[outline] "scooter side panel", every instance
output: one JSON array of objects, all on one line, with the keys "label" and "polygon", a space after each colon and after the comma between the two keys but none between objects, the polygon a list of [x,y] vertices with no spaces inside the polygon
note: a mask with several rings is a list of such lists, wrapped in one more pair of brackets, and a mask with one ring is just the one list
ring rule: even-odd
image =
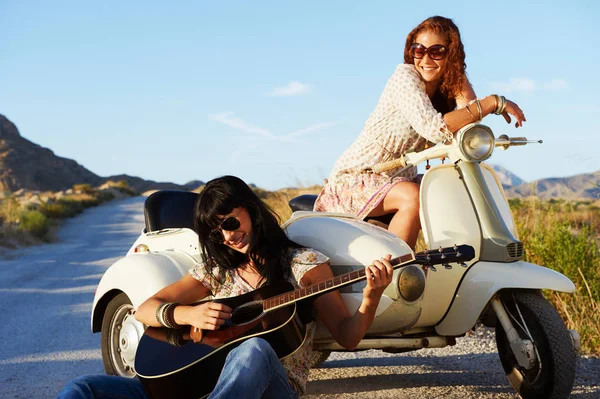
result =
[{"label": "scooter side panel", "polygon": [[[469,244],[475,249],[475,259],[479,258],[479,253],[481,246],[481,235],[479,222],[466,189],[460,177],[453,164],[446,164],[433,167],[424,175],[420,188],[421,208],[420,218],[424,235],[428,248],[432,250],[441,246],[445,247],[454,245]],[[455,265],[449,270],[437,265],[437,271],[428,270],[422,313],[415,327],[436,325],[443,316],[451,303],[456,289],[466,271],[465,267]]]},{"label": "scooter side panel", "polygon": [[438,334],[446,336],[457,336],[465,333],[474,326],[488,302],[500,290],[509,288],[524,289],[547,289],[570,293],[575,291],[575,286],[567,277],[551,269],[522,261],[508,263],[478,262],[469,268],[458,290],[451,307],[445,317],[435,328]]},{"label": "scooter side panel", "polygon": [[481,163],[482,171],[489,189],[492,194],[493,199],[507,227],[513,235],[514,237],[518,239],[518,234],[506,195],[498,178],[496,173],[491,166]]},{"label": "scooter side panel", "polygon": [[104,274],[96,290],[91,318],[92,324],[92,329],[94,333],[94,321],[96,310],[96,306],[103,296],[109,292],[115,290],[123,292],[128,296],[135,308],[152,295],[166,286],[178,280],[187,273],[190,268],[194,266],[195,262],[194,258],[184,253],[175,251],[165,251],[160,253],[148,252],[135,254],[122,258],[113,264]]},{"label": "scooter side panel", "polygon": [[[313,248],[330,257],[330,262],[333,273],[337,275],[345,273],[352,269],[360,268],[389,253],[394,257],[411,253],[411,249],[400,239],[386,230],[346,215],[308,212],[297,212],[293,218],[284,225],[286,232],[291,239],[301,245]],[[410,303],[405,302],[399,297],[398,288],[398,279],[400,272],[397,268],[394,273],[392,282],[385,290],[376,312],[376,317],[368,333],[377,333],[402,330],[413,326],[421,311],[421,299]],[[362,290],[365,285],[363,281],[341,290],[341,295],[348,310],[352,315],[358,308],[362,300]],[[318,322],[316,337],[317,339],[330,335]]]}]

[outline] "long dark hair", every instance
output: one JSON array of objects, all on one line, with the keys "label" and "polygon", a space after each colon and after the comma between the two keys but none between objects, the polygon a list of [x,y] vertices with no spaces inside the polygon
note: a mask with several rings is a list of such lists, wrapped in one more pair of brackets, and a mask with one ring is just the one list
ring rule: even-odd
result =
[{"label": "long dark hair", "polygon": [[444,35],[448,38],[448,51],[447,62],[445,70],[440,81],[440,85],[434,96],[432,102],[437,110],[443,113],[451,111],[456,106],[455,98],[461,93],[466,69],[465,53],[459,30],[455,23],[451,19],[440,16],[433,16],[423,21],[409,33],[406,40],[404,52],[404,58],[405,64],[414,64],[414,60],[411,54],[411,47],[415,40],[417,35],[425,31],[429,31]]},{"label": "long dark hair", "polygon": [[[196,202],[194,217],[195,228],[199,238],[203,263],[207,273],[221,283],[223,279],[224,271],[235,269],[246,262],[251,261],[262,277],[259,284],[263,282],[270,283],[283,280],[288,280],[291,275],[292,248],[301,248],[298,244],[290,240],[278,223],[278,218],[274,211],[258,197],[244,181],[234,176],[224,176],[212,180],[207,183]],[[237,251],[223,244],[215,243],[209,239],[209,233],[219,225],[219,216],[226,215],[232,212],[235,207],[242,207],[248,211],[252,225],[252,230],[248,250],[246,254]],[[219,265],[221,272],[219,276],[213,276],[212,269],[214,265]]]}]

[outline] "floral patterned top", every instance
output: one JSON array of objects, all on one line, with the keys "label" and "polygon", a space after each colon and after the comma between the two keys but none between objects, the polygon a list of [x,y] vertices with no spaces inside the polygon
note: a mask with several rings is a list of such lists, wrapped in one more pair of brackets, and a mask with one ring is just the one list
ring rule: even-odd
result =
[{"label": "floral patterned top", "polygon": [[[212,272],[213,276],[219,276],[219,280],[207,274],[202,263],[198,263],[189,272],[193,277],[203,283],[213,293],[215,298],[221,298],[241,295],[255,289],[239,276],[236,270],[227,270],[223,273],[216,265]],[[310,359],[315,328],[315,322],[307,324],[307,335],[302,347],[282,361],[294,389],[301,395],[305,393],[309,373]],[[318,251],[308,248],[292,249],[292,274],[290,282],[297,288],[301,287],[300,282],[305,273],[320,264],[329,262],[329,258]]]},{"label": "floral patterned top", "polygon": [[[367,120],[361,133],[355,141],[338,159],[315,205],[315,211],[331,211],[349,213],[364,219],[389,190],[391,178],[397,170],[393,170],[374,175],[365,173],[365,169],[369,168],[376,164],[392,160],[408,152],[423,150],[428,142],[436,143],[452,139],[453,135],[447,128],[442,115],[435,109],[426,93],[425,85],[414,65],[400,64],[388,81],[375,109]],[[413,180],[416,176],[416,167],[404,174],[404,181]]]}]

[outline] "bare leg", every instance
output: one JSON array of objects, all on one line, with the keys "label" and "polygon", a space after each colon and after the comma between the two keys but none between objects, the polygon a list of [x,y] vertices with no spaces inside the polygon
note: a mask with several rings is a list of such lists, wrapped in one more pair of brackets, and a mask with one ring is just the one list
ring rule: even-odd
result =
[{"label": "bare leg", "polygon": [[403,240],[414,250],[420,228],[419,209],[420,205],[419,200],[419,187],[416,183],[408,182],[402,182],[396,184],[390,191],[383,200],[368,216],[379,216],[392,213],[395,213],[387,229]]}]

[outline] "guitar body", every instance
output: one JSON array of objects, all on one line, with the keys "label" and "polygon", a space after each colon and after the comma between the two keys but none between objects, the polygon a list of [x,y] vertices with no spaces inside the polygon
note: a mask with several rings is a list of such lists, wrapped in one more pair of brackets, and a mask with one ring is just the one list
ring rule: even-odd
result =
[{"label": "guitar body", "polygon": [[164,329],[148,328],[140,340],[135,359],[135,369],[147,392],[153,398],[201,398],[210,394],[216,384],[229,352],[249,338],[257,337],[267,340],[280,358],[284,358],[297,350],[304,342],[306,331],[294,302],[280,308],[264,313],[262,311],[262,300],[294,290],[293,284],[285,282],[262,287],[254,291],[236,297],[217,299],[213,300],[233,308],[232,324],[225,324],[217,331],[204,331],[204,337],[201,343],[195,344],[189,340],[182,346],[174,346],[164,340]]}]

